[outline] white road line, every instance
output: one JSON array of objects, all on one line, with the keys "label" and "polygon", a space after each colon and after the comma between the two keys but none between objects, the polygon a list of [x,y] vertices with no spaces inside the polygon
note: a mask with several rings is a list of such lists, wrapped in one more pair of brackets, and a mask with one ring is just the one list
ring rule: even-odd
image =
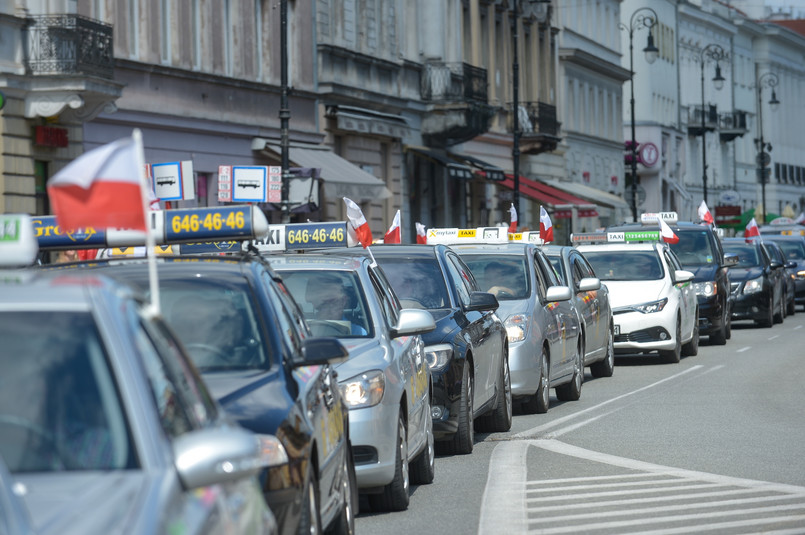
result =
[{"label": "white road line", "polygon": [[773,340],[780,337],[778,336],[780,335],[775,335],[773,336],[768,338],[768,340]]},{"label": "white road line", "polygon": [[804,326],[802,325],[797,325],[797,326],[793,328],[793,330],[797,330],[802,328]]},{"label": "white road line", "polygon": [[[632,535],[673,535],[685,533],[692,533],[696,534],[708,531],[717,531],[724,532],[725,529],[736,528],[744,528],[750,526],[767,525],[772,525],[776,522],[791,522],[801,526],[801,521],[805,519],[805,515],[796,515],[798,516],[767,517],[743,521],[724,522],[706,525],[702,524],[680,528],[672,529],[663,529],[651,531],[639,532],[633,532]],[[797,529],[771,532],[764,529],[762,532],[765,535],[772,533],[781,533],[802,535],[802,527]]]},{"label": "white road line", "polygon": [[747,351],[751,349],[751,346],[746,346],[739,349],[735,352],[740,353]]},{"label": "white road line", "polygon": [[487,482],[482,499],[482,505],[480,513],[478,534],[490,534],[501,533],[501,528],[505,527],[505,531],[513,533],[526,533],[528,524],[525,507],[525,496],[527,469],[527,453],[530,443],[526,441],[514,441],[499,443],[493,450],[489,465]]}]

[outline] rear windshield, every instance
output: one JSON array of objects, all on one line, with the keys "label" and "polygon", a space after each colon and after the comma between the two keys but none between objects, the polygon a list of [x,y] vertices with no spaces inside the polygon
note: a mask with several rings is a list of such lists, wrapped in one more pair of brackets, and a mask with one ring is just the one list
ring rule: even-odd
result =
[{"label": "rear windshield", "polygon": [[530,287],[528,273],[524,256],[483,254],[479,255],[462,254],[461,257],[473,273],[482,291],[486,291],[495,294],[501,300],[526,299],[530,294]]},{"label": "rear windshield", "polygon": [[712,241],[708,235],[708,231],[704,229],[678,229],[674,231],[679,236],[679,242],[669,245],[678,258],[683,267],[708,265],[719,262],[717,253],[713,247]]},{"label": "rear windshield", "polygon": [[377,261],[385,273],[387,278],[403,307],[408,308],[434,309],[445,308],[451,306],[444,277],[436,258],[418,257],[414,258],[396,257],[376,257]]},{"label": "rear windshield", "polygon": [[740,242],[726,242],[722,244],[726,254],[727,253],[731,253],[738,256],[738,263],[732,267],[752,267],[760,265],[759,250],[754,244],[748,244]]},{"label": "rear windshield", "polygon": [[658,280],[664,278],[664,269],[656,251],[584,251],[584,256],[592,266],[596,275],[602,280],[618,281],[623,280]]}]

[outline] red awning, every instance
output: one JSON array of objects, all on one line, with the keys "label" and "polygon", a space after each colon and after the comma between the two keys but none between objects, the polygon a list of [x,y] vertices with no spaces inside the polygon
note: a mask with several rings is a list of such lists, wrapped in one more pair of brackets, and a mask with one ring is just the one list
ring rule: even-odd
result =
[{"label": "red awning", "polygon": [[[588,201],[549,185],[520,175],[519,192],[553,209],[555,218],[572,218],[572,207],[577,208],[577,217],[598,217],[596,207]],[[499,184],[514,190],[513,174],[506,174],[506,179]]]}]

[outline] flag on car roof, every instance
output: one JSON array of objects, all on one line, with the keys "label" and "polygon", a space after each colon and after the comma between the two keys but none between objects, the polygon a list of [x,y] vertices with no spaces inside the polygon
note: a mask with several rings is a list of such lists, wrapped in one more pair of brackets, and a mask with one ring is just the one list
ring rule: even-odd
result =
[{"label": "flag on car roof", "polygon": [[540,208],[540,232],[539,230],[540,237],[544,243],[552,242],[554,238],[553,237],[553,228],[551,220],[549,215],[543,205]]},{"label": "flag on car roof", "polygon": [[662,240],[667,243],[674,244],[679,243],[679,238],[662,218],[658,216],[659,227],[660,225],[661,236]]},{"label": "flag on car roof", "polygon": [[750,238],[751,238],[760,236],[759,228],[754,217],[749,221],[745,229],[744,236],[748,242]]},{"label": "flag on car roof", "polygon": [[426,244],[427,242],[426,231],[426,227],[419,222],[415,222],[417,234],[416,237],[416,244]]},{"label": "flag on car roof", "polygon": [[516,209],[513,202],[510,207],[510,224],[508,230],[509,233],[516,233],[518,224],[518,217]]},{"label": "flag on car roof", "polygon": [[132,136],[96,148],[78,157],[58,172],[48,181],[47,189],[53,211],[62,230],[72,230],[89,227],[100,228],[119,228],[139,230],[146,230],[146,220],[142,194],[143,172],[139,164],[142,147]]},{"label": "flag on car roof", "polygon": [[400,215],[400,210],[397,210],[391,225],[389,229],[385,234],[384,239],[384,243],[392,243],[397,244],[401,243]]},{"label": "flag on car roof", "polygon": [[708,224],[712,224],[714,221],[713,217],[704,200],[703,200],[700,205],[698,209],[698,215],[701,221]]},{"label": "flag on car roof", "polygon": [[350,228],[354,231],[356,240],[365,248],[372,244],[372,235],[370,227],[360,207],[352,200],[345,197],[343,199],[346,205],[348,222],[348,229]]}]

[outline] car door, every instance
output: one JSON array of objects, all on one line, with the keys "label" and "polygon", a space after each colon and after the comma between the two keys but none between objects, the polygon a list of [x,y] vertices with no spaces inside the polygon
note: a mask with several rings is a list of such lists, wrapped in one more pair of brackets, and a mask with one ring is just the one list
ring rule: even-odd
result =
[{"label": "car door", "polygon": [[533,259],[533,266],[539,282],[539,303],[550,316],[552,320],[546,332],[546,337],[549,342],[550,352],[549,379],[552,381],[573,372],[574,345],[576,341],[573,326],[578,325],[578,320],[574,317],[576,313],[571,300],[566,302],[548,302],[546,296],[547,288],[561,284],[548,260],[536,250]]},{"label": "car door", "polygon": [[782,272],[784,272],[784,267],[772,268],[770,263],[775,262],[779,263],[773,250],[767,243],[761,243],[761,253],[764,258],[765,269],[768,273],[768,277],[771,283],[773,299],[773,309],[776,313],[780,308],[780,304],[783,299],[783,286],[784,282],[782,276]]},{"label": "car door", "polygon": [[596,277],[592,269],[579,252],[571,251],[570,256],[571,270],[573,277],[574,304],[579,312],[585,325],[585,353],[594,356],[601,349],[606,348],[607,336],[607,320],[602,313],[602,304],[599,298],[600,290],[595,290],[583,292],[578,290],[580,279]]},{"label": "car door", "polygon": [[[696,311],[698,300],[691,281],[685,282],[675,282],[673,285],[680,295],[680,307],[682,336],[683,340],[689,340],[693,334],[694,329],[697,322]],[[673,271],[678,270],[683,270],[682,266],[675,254],[670,249],[664,249],[663,254],[667,268],[671,270],[670,277],[673,282],[674,276]]]}]

